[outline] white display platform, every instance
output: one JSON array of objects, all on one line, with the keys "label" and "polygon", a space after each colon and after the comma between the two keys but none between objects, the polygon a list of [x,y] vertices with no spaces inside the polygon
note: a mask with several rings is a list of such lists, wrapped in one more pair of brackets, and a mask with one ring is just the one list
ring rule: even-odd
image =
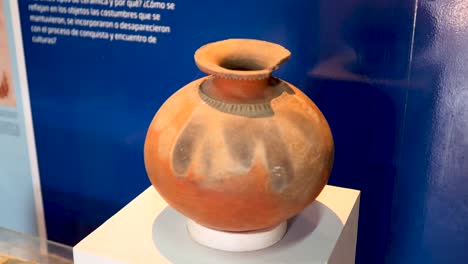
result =
[{"label": "white display platform", "polygon": [[234,232],[217,230],[209,228],[199,224],[188,218],[187,224],[187,229],[191,238],[198,243],[205,246],[215,249],[232,252],[244,252],[260,250],[272,246],[281,240],[284,236],[287,230],[287,220],[276,226],[259,230],[240,232]]},{"label": "white display platform", "polygon": [[288,230],[283,239],[271,247],[256,251],[238,253],[216,250],[200,245],[192,240],[187,231],[186,218],[167,205],[154,188],[150,187],[120,211],[73,248],[75,264],[120,264],[129,263],[133,264],[188,263],[192,264],[257,263],[286,263],[290,264],[301,263],[316,263],[343,264],[354,263],[357,234],[357,229],[359,210],[360,191],[330,186],[326,186],[316,201],[297,216],[289,221]]}]

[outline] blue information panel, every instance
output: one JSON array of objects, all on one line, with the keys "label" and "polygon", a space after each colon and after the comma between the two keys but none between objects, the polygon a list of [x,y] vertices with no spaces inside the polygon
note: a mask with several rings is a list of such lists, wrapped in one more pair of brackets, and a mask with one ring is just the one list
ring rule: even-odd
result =
[{"label": "blue information panel", "polygon": [[6,1],[0,0],[0,227],[45,238],[45,229],[41,193],[41,189],[38,171],[36,153],[27,84],[19,17],[17,4],[13,1]]}]

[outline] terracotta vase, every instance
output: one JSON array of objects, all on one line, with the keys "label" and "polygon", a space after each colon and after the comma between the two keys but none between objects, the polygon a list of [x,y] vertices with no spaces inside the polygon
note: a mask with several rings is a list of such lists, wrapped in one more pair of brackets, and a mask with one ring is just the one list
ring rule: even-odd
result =
[{"label": "terracotta vase", "polygon": [[210,76],[189,83],[169,98],[158,111],[149,128],[145,144],[145,164],[151,182],[167,203],[184,215],[204,226],[215,229],[229,231],[241,231],[256,230],[274,226],[296,215],[316,198],[327,183],[333,164],[334,146],[331,132],[328,123],[316,105],[303,93],[291,84],[272,76],[272,72],[290,57],[290,52],[281,46],[264,41],[244,39],[230,39],[202,46],[195,54],[195,60],[198,67]]}]

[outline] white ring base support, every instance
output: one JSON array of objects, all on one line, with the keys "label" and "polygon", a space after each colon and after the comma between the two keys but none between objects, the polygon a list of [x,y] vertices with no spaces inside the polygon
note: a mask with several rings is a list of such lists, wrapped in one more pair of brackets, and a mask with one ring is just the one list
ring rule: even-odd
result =
[{"label": "white ring base support", "polygon": [[273,245],[282,239],[287,230],[287,221],[283,222],[277,226],[265,229],[245,232],[234,232],[214,230],[203,226],[188,218],[187,224],[187,228],[191,238],[200,244],[212,248],[225,251],[236,252],[245,252],[263,249]]}]

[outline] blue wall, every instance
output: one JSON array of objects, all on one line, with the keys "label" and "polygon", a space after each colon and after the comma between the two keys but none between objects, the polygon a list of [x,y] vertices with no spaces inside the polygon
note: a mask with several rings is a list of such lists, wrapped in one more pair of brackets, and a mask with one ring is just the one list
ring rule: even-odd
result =
[{"label": "blue wall", "polygon": [[300,87],[317,103],[329,121],[336,142],[336,160],[330,183],[362,190],[357,259],[357,263],[453,263],[466,255],[468,233],[466,183],[468,144],[468,96],[466,80],[468,51],[468,27],[465,1],[448,1],[354,0],[302,1],[298,0],[254,1],[179,1],[174,15],[164,22],[172,25],[173,33],[165,37],[155,46],[70,39],[61,39],[54,47],[32,44],[26,1],[21,3],[24,40],[46,214],[50,239],[75,244],[149,185],[144,169],[142,151],[146,129],[153,115],[167,97],[188,82],[204,75],[194,66],[193,53],[201,44],[231,37],[259,38],[279,43],[292,50],[293,58],[276,74]]},{"label": "blue wall", "polygon": [[468,1],[449,0],[445,1],[419,1],[415,32],[414,53],[411,71],[411,88],[408,92],[407,109],[403,147],[401,152],[399,182],[396,189],[394,203],[392,246],[389,253],[390,260],[395,263],[455,263],[466,262],[468,255],[468,128]]},{"label": "blue wall", "polygon": [[305,90],[317,104],[327,118],[333,131],[336,147],[335,166],[329,183],[362,190],[357,255],[357,263],[383,263],[387,257],[391,234],[394,227],[391,222],[393,196],[398,174],[398,165],[397,161],[404,131],[406,96],[409,89],[408,68],[410,57],[414,10],[414,2],[408,1],[322,1],[321,8],[320,32],[317,36],[320,41],[319,61],[309,69]]}]

